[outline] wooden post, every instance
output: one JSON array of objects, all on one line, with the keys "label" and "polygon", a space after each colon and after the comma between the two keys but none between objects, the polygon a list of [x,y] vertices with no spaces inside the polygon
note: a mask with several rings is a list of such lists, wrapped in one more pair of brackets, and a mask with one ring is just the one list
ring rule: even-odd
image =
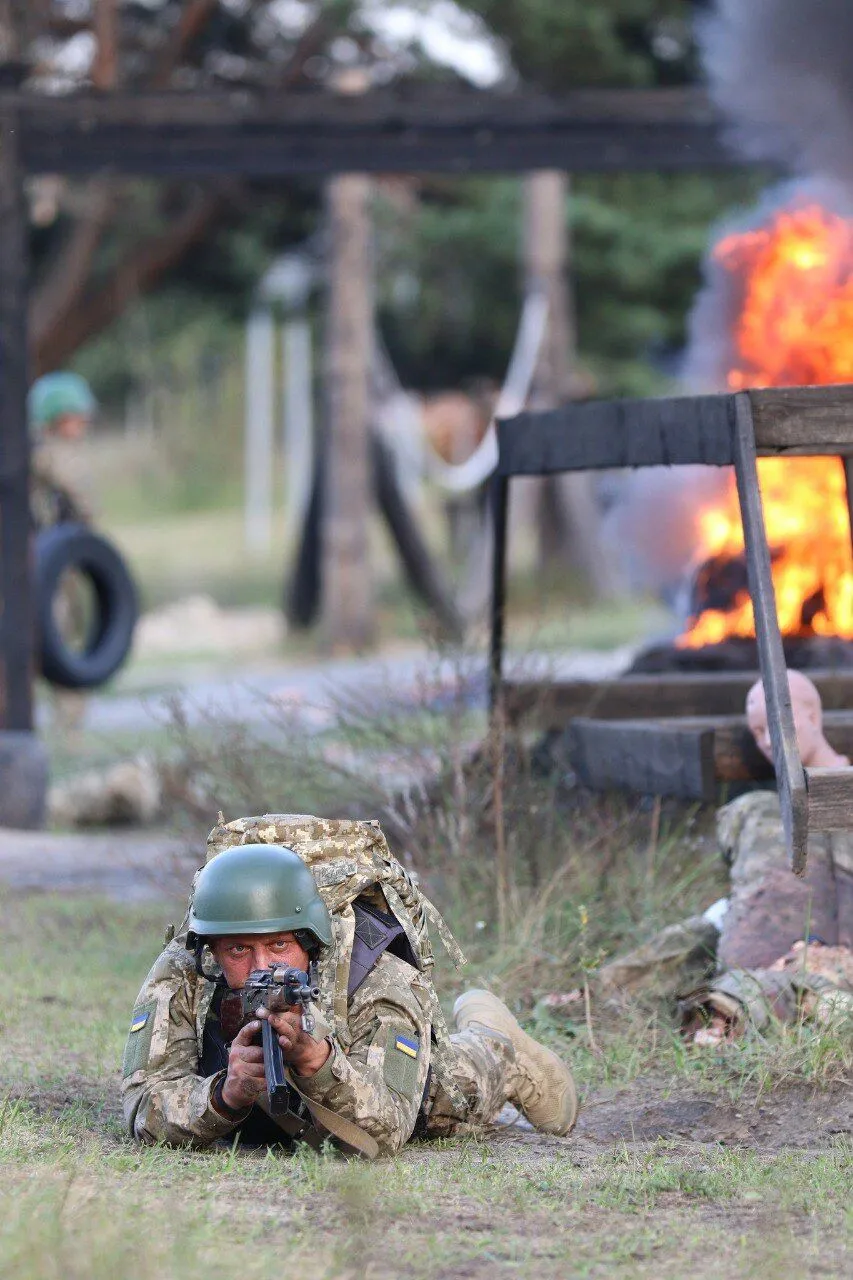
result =
[{"label": "wooden post", "polygon": [[348,174],[331,179],[326,190],[329,245],[329,269],[325,363],[327,423],[324,524],[322,530],[323,640],[327,647],[357,649],[369,644],[374,636],[374,598],[369,552],[369,519],[373,501],[369,419],[369,385],[372,356],[373,316],[370,261],[371,253],[369,206],[372,184],[365,176]]},{"label": "wooden post", "polygon": [[492,716],[499,714],[499,704],[502,700],[503,666],[505,631],[507,529],[509,498],[509,479],[497,474],[492,480],[491,497],[493,524],[492,552],[493,556],[492,573],[491,626],[489,680],[489,700]]},{"label": "wooden post", "polygon": [[0,617],[0,726],[8,730],[29,731],[32,727],[31,655],[32,651],[32,610],[29,553],[30,524],[28,483],[29,467],[29,442],[27,422],[27,353],[26,222],[22,177],[18,162],[18,133],[14,113],[0,115],[0,602],[3,608]]},{"label": "wooden post", "polygon": [[[524,248],[526,290],[543,292],[548,300],[548,326],[533,384],[531,407],[549,410],[572,399],[576,393],[576,325],[570,275],[571,249],[568,222],[569,177],[563,172],[547,170],[531,173],[525,179]],[[542,480],[539,497],[538,526],[540,563],[544,566],[566,548],[595,594],[610,597],[618,592],[617,576],[602,549],[592,478],[589,474],[578,473]]]},{"label": "wooden post", "polygon": [[756,462],[756,446],[750,397],[747,392],[736,395],[734,440],[735,472],[743,527],[750,595],[752,599],[756,634],[783,825],[793,871],[802,876],[806,867],[808,827],[808,798],[805,774],[798,749],[784,654],[776,607],[770,555],[767,539]]},{"label": "wooden post", "polygon": [[18,152],[18,122],[14,112],[0,109],[0,826],[38,827],[43,819],[47,778],[46,755],[33,734],[32,665],[33,629],[30,562],[29,447],[27,416],[27,229],[22,176]]}]

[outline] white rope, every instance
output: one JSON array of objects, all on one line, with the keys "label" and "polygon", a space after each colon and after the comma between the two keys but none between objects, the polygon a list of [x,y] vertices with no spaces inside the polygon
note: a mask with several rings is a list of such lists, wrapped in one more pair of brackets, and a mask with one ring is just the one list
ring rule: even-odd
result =
[{"label": "white rope", "polygon": [[429,471],[430,477],[437,486],[449,494],[462,494],[474,491],[485,483],[497,465],[498,451],[495,420],[514,416],[522,411],[527,401],[547,328],[549,305],[545,292],[533,292],[526,298],[511,359],[504,382],[497,400],[492,421],[476,450],[464,463],[456,465],[446,463],[433,454],[430,458]]}]

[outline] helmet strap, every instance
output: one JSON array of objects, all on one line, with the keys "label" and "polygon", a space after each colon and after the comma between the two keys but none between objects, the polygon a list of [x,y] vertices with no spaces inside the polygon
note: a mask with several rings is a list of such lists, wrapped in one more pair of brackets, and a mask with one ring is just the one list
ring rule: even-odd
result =
[{"label": "helmet strap", "polygon": [[305,929],[293,930],[293,935],[296,940],[308,954],[309,960],[313,963],[319,955],[320,947],[316,937],[312,931]]},{"label": "helmet strap", "polygon": [[205,939],[201,938],[197,938],[194,950],[195,968],[198,975],[209,981],[216,981],[216,975],[212,975],[205,970],[204,963],[204,952],[207,944]]}]

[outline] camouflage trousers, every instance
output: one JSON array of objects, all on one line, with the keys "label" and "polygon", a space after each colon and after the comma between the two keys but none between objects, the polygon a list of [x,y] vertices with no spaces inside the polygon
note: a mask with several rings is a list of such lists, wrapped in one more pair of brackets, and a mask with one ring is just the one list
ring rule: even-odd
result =
[{"label": "camouflage trousers", "polygon": [[700,1009],[720,1013],[736,1022],[748,1021],[760,1031],[774,1021],[788,1023],[807,1018],[826,1024],[847,1023],[853,1015],[853,951],[846,947],[831,947],[799,944],[769,967],[750,969],[732,968],[722,973],[704,988],[696,989],[680,1003],[686,1021]]},{"label": "camouflage trousers", "polygon": [[430,1138],[448,1136],[458,1131],[461,1126],[476,1126],[490,1123],[510,1098],[515,1070],[515,1055],[511,1042],[500,1033],[479,1028],[469,1028],[450,1037],[456,1056],[453,1079],[469,1107],[465,1113],[454,1103],[440,1084],[431,1086],[427,1103],[428,1116],[425,1133]]},{"label": "camouflage trousers", "polygon": [[[700,1010],[715,1010],[737,1021],[747,1019],[760,1028],[773,1018],[788,1022],[800,1017],[822,1017],[834,1009],[847,1009],[853,998],[853,840],[848,832],[815,833],[809,837],[807,871],[801,880],[787,866],[778,797],[759,791],[743,797],[718,811],[718,831],[721,848],[730,865],[731,895],[720,935],[700,916],[662,930],[640,948],[603,966],[598,974],[597,994],[618,1004],[645,994],[678,1000],[686,1022],[692,1025]],[[807,946],[800,939],[820,940]],[[712,976],[716,949],[716,976]]]},{"label": "camouflage trousers", "polygon": [[722,926],[718,950],[719,967],[766,967],[785,954],[797,940],[811,936],[819,938],[826,946],[853,946],[853,853],[847,833],[818,833],[809,838],[807,868],[802,879],[794,875],[780,855],[782,839],[781,825],[764,834],[760,829],[751,833],[753,840],[743,839],[733,853],[730,907]]}]

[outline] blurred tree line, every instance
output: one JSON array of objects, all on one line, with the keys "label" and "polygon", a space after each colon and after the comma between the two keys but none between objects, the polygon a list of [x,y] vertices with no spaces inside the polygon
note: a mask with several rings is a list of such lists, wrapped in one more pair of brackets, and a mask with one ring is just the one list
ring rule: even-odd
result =
[{"label": "blurred tree line", "polygon": [[[501,80],[559,93],[583,85],[665,85],[689,82],[698,74],[690,26],[696,6],[679,0],[460,0],[456,6],[424,0],[338,0],[323,4],[292,0],[114,0],[114,34],[96,28],[109,0],[35,0],[22,27],[4,42],[6,61],[18,58],[33,87],[201,87],[222,84],[305,91],[324,85],[342,66],[364,65],[377,85],[427,77],[458,81],[463,71],[444,64],[416,20],[448,16],[459,37],[488,46]],[[102,396],[116,400],[195,336],[206,358],[233,349],[251,292],[272,257],[320,232],[321,195],[316,184],[153,184],[144,182],[68,184],[37,180],[31,193],[36,284],[33,305],[35,365],[43,369],[72,361],[95,381]],[[520,178],[434,178],[382,180],[377,185],[377,273],[382,330],[404,382],[423,389],[453,386],[478,377],[502,377],[520,313]],[[571,234],[581,360],[599,392],[647,392],[674,371],[710,225],[732,206],[753,199],[763,176],[734,169],[730,174],[577,175],[566,215]],[[409,15],[408,37],[388,34],[391,10]]]}]

